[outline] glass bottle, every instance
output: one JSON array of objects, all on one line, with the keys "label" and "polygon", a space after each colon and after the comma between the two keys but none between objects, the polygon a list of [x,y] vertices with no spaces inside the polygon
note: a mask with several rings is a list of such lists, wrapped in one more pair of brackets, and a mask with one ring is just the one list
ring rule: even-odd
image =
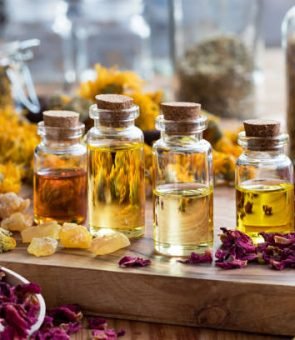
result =
[{"label": "glass bottle", "polygon": [[263,239],[258,233],[265,232],[271,232],[288,233],[294,230],[294,197],[293,174],[293,168],[291,160],[284,153],[284,148],[287,144],[289,135],[280,133],[280,122],[269,120],[249,120],[244,122],[245,132],[240,132],[238,139],[239,144],[244,148],[244,151],[238,159],[236,166],[236,176],[235,180],[236,190],[236,206],[237,228],[251,236],[255,243],[263,242]]},{"label": "glass bottle", "polygon": [[34,218],[36,223],[42,223],[52,221],[56,221],[60,223],[68,222],[77,223],[84,223],[86,219],[87,209],[87,154],[85,145],[80,142],[84,131],[84,124],[79,122],[79,113],[68,111],[45,111],[43,114],[44,121],[38,124],[38,133],[42,138],[41,142],[36,148],[34,156]]},{"label": "glass bottle", "polygon": [[202,251],[212,246],[213,238],[213,189],[212,156],[211,145],[201,137],[207,126],[207,118],[200,115],[200,105],[195,103],[172,102],[172,103],[161,103],[162,113],[157,119],[156,126],[161,132],[161,138],[153,144],[153,166],[154,170],[153,193],[153,217],[155,250],[162,254],[170,256],[184,256],[189,254],[193,251]]},{"label": "glass bottle", "polygon": [[178,81],[176,91],[177,100],[194,101],[201,103],[209,112],[221,116],[247,119],[255,116],[255,86],[258,80],[262,78],[258,63],[259,53],[262,47],[262,32],[261,28],[262,0],[171,0],[171,19],[172,23],[171,38],[173,53],[174,65]]},{"label": "glass bottle", "polygon": [[145,199],[144,166],[143,133],[133,123],[139,114],[139,107],[133,104],[133,98],[121,95],[96,95],[96,103],[90,107],[90,116],[94,121],[94,126],[89,132],[87,137],[88,159],[88,198],[90,231],[95,235],[100,231],[112,229],[122,232],[130,238],[136,238],[143,235],[145,222]]},{"label": "glass bottle", "polygon": [[285,52],[286,64],[286,74],[287,96],[287,127],[290,138],[289,156],[294,164],[295,160],[295,5],[287,13],[283,21],[282,28],[282,41]]}]

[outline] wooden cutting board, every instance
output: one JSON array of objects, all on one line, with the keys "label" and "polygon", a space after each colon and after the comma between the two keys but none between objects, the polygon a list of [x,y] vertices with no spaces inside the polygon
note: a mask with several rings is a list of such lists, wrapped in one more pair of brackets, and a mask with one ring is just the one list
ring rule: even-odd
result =
[{"label": "wooden cutting board", "polygon": [[[178,263],[175,258],[167,258],[153,253],[151,213],[151,204],[147,203],[147,231],[145,237],[132,243],[129,249],[119,251],[110,255],[95,258],[87,252],[75,250],[61,250],[51,257],[39,258],[28,255],[25,246],[19,245],[16,250],[0,255],[0,263],[18,272],[30,280],[40,284],[48,307],[66,303],[79,303],[86,313],[103,315],[109,317],[203,327],[285,335],[295,335],[295,270],[288,270],[278,272],[261,265],[251,265],[243,269],[225,271],[214,267],[214,265],[189,266]],[[231,228],[235,226],[234,190],[226,188],[218,188],[215,192],[215,231],[217,235],[220,225]],[[151,258],[152,262],[151,267],[123,269],[118,267],[118,261],[124,254]]]}]

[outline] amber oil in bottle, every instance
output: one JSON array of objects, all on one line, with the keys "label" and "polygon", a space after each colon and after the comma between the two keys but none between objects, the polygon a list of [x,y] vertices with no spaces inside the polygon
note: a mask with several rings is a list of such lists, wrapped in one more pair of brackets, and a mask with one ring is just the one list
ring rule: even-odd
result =
[{"label": "amber oil in bottle", "polygon": [[199,115],[200,105],[195,103],[162,103],[162,114],[157,121],[157,127],[162,131],[161,138],[153,145],[154,159],[153,220],[155,250],[163,255],[174,256],[188,256],[192,251],[201,252],[211,247],[213,242],[213,190],[212,177],[211,148],[209,143],[202,139],[202,132],[206,127],[206,118]]},{"label": "amber oil in bottle", "polygon": [[45,169],[37,172],[35,175],[34,194],[35,198],[35,210],[36,212],[35,219],[41,223],[47,222],[53,220],[60,222],[66,221],[80,224],[85,222],[85,218],[87,211],[87,203],[86,199],[87,185],[87,180],[86,171],[83,169]]},{"label": "amber oil in bottle", "polygon": [[112,229],[122,232],[131,239],[143,236],[145,220],[145,194],[144,171],[143,134],[139,129],[134,126],[134,120],[138,113],[138,108],[133,103],[132,98],[118,95],[99,95],[95,97],[97,103],[90,108],[90,115],[95,121],[95,127],[88,133],[88,197],[90,230],[94,235],[102,229]]},{"label": "amber oil in bottle", "polygon": [[85,146],[80,143],[80,139],[84,130],[84,125],[79,123],[79,114],[67,111],[47,111],[43,113],[44,121],[38,124],[38,131],[42,138],[41,144],[36,148],[35,155],[34,186],[34,218],[36,223],[43,223],[52,221],[56,221],[60,223],[69,222],[82,224],[86,221],[87,209],[87,193],[86,150]]},{"label": "amber oil in bottle", "polygon": [[[240,157],[237,162],[236,179],[236,204],[237,228],[251,237],[256,244],[264,240],[258,233],[265,232],[288,233],[294,231],[294,197],[293,170],[290,159],[282,152],[282,147],[287,140],[285,135],[279,133],[279,123],[275,121],[262,121],[252,120],[244,122],[245,128],[247,135],[243,132],[239,135],[239,142],[247,149]],[[244,171],[250,167],[253,171]]]}]

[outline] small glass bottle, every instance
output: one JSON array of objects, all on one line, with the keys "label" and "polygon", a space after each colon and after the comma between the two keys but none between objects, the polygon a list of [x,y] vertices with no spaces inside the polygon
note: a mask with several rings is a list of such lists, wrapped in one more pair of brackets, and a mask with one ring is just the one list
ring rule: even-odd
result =
[{"label": "small glass bottle", "polygon": [[139,114],[139,108],[133,102],[132,98],[121,95],[102,94],[96,96],[96,103],[90,107],[90,116],[94,121],[94,126],[89,132],[87,137],[88,157],[88,198],[90,231],[95,235],[100,231],[112,229],[122,232],[130,238],[136,238],[143,235],[145,222],[145,198],[144,165],[143,132],[133,125]]},{"label": "small glass bottle", "polygon": [[265,232],[271,232],[288,233],[294,230],[294,197],[293,174],[293,167],[291,161],[284,153],[284,148],[287,144],[289,135],[280,133],[280,123],[272,120],[248,120],[244,122],[245,132],[240,132],[238,139],[239,144],[244,148],[244,151],[238,159],[236,166],[236,205],[237,227],[240,231],[247,233],[253,240],[256,244],[264,240],[258,233]]},{"label": "small glass bottle", "polygon": [[86,147],[80,142],[84,131],[84,124],[79,122],[79,113],[68,111],[45,111],[43,114],[43,122],[38,123],[38,133],[42,139],[41,143],[37,146],[34,156],[34,218],[36,223],[42,223],[52,221],[56,221],[60,223],[68,222],[77,223],[84,223],[86,219],[87,209],[87,156]]},{"label": "small glass bottle", "polygon": [[161,138],[153,144],[153,167],[154,171],[153,194],[153,217],[155,250],[162,254],[170,256],[184,256],[189,254],[193,251],[202,251],[212,246],[213,238],[213,189],[212,156],[211,145],[202,138],[202,132],[207,128],[207,118],[200,115],[200,103],[172,102],[172,103],[161,103],[162,113],[157,119],[156,126],[161,132]]}]

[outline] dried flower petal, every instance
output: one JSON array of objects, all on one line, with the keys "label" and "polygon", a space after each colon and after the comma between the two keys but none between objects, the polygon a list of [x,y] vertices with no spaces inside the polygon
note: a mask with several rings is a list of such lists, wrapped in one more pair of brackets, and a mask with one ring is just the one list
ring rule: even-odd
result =
[{"label": "dried flower petal", "polygon": [[40,288],[38,285],[31,283],[20,285],[12,286],[5,281],[5,273],[0,270],[0,327],[0,339],[26,339],[30,329],[37,319],[40,307],[36,298],[35,294],[40,293]]},{"label": "dried flower petal", "polygon": [[106,319],[99,317],[93,317],[88,319],[88,328],[91,329],[97,329],[102,330],[106,329],[107,325],[107,323]]},{"label": "dried flower petal", "polygon": [[219,249],[215,252],[216,262],[216,266],[225,269],[230,269],[241,268],[246,266],[248,262],[257,261],[258,256],[257,254],[256,247],[253,243],[251,238],[247,235],[237,230],[229,230],[225,228],[221,228],[222,233],[220,237],[222,243]]},{"label": "dried flower petal", "polygon": [[186,259],[184,260],[178,260],[178,262],[185,264],[189,264],[194,265],[204,263],[212,263],[213,260],[212,257],[211,251],[207,250],[209,251],[206,251],[202,254],[198,254],[194,252],[192,252],[190,256]]},{"label": "dried flower petal", "polygon": [[152,262],[148,259],[144,259],[139,257],[125,256],[124,257],[120,259],[119,264],[120,267],[145,267],[150,265],[151,263]]},{"label": "dried flower petal", "polygon": [[235,269],[242,268],[246,266],[247,266],[247,260],[245,260],[245,261],[233,258],[232,258],[228,260],[223,262],[216,262],[216,266],[217,266],[223,269]]}]

